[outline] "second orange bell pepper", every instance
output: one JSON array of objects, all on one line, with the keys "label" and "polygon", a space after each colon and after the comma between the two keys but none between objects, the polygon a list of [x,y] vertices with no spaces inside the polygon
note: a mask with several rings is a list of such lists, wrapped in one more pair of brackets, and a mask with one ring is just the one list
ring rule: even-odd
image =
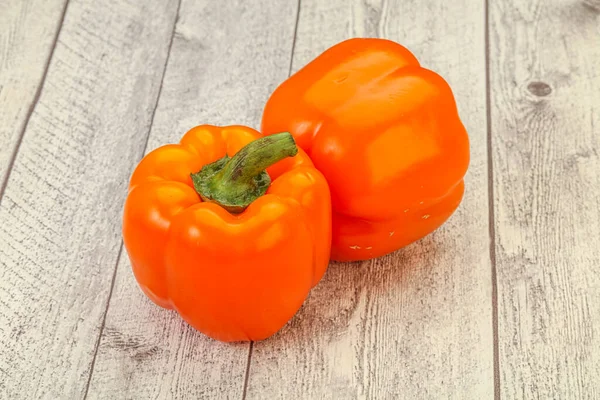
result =
[{"label": "second orange bell pepper", "polygon": [[307,152],[315,165],[326,177],[332,194],[333,218],[332,259],[345,261],[369,259],[387,254],[429,234],[450,217],[461,201],[464,189],[463,179],[469,163],[469,143],[467,134],[459,118],[451,88],[439,75],[420,66],[418,61],[407,49],[392,41],[381,39],[349,39],[330,48],[280,85],[268,100],[263,114],[262,129],[264,135],[285,131],[293,134],[299,146]]},{"label": "second orange bell pepper", "polygon": [[241,126],[219,127],[204,125],[188,131],[178,144],[165,145],[147,154],[134,171],[124,209],[123,226],[124,243],[137,281],[146,295],[159,306],[176,309],[189,324],[209,336],[222,341],[261,340],[277,332],[298,310],[312,287],[319,282],[328,265],[331,239],[331,213],[330,194],[326,181],[303,151],[299,152],[289,132],[263,139],[255,130]]}]

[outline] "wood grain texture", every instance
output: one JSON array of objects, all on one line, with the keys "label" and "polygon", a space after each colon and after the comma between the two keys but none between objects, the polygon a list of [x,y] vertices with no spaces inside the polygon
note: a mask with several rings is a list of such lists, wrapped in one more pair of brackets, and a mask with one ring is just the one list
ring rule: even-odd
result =
[{"label": "wood grain texture", "polygon": [[175,1],[149,3],[123,0],[70,0],[40,97],[32,114],[0,205],[0,398],[50,399],[83,397],[107,301],[120,244],[120,214],[131,169],[142,153],[158,91],[175,19]]},{"label": "wood grain texture", "polygon": [[66,4],[66,0],[5,0],[0,3],[0,197],[16,149],[41,86],[61,22]]},{"label": "wood grain texture", "polygon": [[445,77],[454,89],[462,118],[471,136],[472,161],[466,181],[467,192],[462,206],[443,228],[421,241],[389,256],[368,262],[349,264],[332,264],[325,278],[313,292],[297,316],[276,337],[254,345],[249,372],[247,399],[490,399],[494,397],[491,263],[489,245],[485,94],[484,3],[464,0],[449,2],[427,1],[334,1],[302,0],[293,66],[296,71],[328,47],[351,36],[378,36],[398,41],[412,50],[424,66],[437,71]]},{"label": "wood grain texture", "polygon": [[501,394],[503,399],[600,399],[600,135],[600,9],[595,1],[490,1],[490,52],[495,218],[499,308],[499,358],[501,373]]},{"label": "wood grain texture", "polygon": [[[203,123],[219,125],[243,124],[258,128],[263,105],[276,84],[287,76],[290,61],[296,13],[296,2],[247,1],[241,0],[222,2],[183,0],[163,85],[148,144],[148,151],[167,143],[177,142],[188,129]],[[114,398],[225,399],[242,399],[249,349],[249,344],[226,345],[209,339],[183,323],[176,313],[157,308],[141,293],[133,277],[127,255],[123,251],[89,390],[89,398],[110,399]]]}]

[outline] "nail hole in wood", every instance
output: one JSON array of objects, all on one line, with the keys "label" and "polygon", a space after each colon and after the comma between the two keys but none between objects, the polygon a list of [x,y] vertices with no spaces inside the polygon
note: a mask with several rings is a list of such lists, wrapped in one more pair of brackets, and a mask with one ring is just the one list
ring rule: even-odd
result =
[{"label": "nail hole in wood", "polygon": [[529,83],[527,87],[528,91],[532,94],[539,97],[543,97],[547,96],[552,92],[552,88],[547,84],[543,82],[535,81],[530,83]]}]

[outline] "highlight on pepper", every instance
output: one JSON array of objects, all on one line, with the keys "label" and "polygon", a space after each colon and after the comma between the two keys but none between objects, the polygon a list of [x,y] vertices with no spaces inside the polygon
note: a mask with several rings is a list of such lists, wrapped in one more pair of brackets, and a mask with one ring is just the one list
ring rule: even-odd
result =
[{"label": "highlight on pepper", "polygon": [[249,127],[201,125],[189,130],[178,143],[163,146],[147,154],[136,168],[131,178],[123,215],[123,235],[125,248],[130,258],[134,275],[143,292],[159,306],[176,310],[190,325],[212,338],[222,341],[262,340],[279,331],[298,310],[312,288],[319,282],[328,267],[331,239],[331,202],[329,189],[324,177],[286,131],[266,138]]},{"label": "highlight on pepper", "polygon": [[315,165],[326,177],[331,191],[333,212],[332,259],[340,261],[364,260],[385,255],[424,237],[442,225],[455,212],[465,192],[463,179],[469,164],[469,142],[466,130],[460,120],[451,88],[441,76],[422,67],[411,52],[399,44],[385,39],[347,39],[328,49],[280,85],[269,98],[264,110],[261,131],[266,136],[284,131],[291,132],[297,143],[310,157]]}]

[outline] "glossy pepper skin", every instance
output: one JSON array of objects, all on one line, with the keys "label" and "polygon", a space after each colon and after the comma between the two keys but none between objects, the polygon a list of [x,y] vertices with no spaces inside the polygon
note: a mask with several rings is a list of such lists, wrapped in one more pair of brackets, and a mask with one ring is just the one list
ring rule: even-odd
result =
[{"label": "glossy pepper skin", "polygon": [[423,237],[438,228],[457,209],[464,192],[463,178],[469,163],[469,143],[467,134],[459,118],[451,88],[439,75],[420,66],[418,61],[407,49],[392,41],[381,39],[349,39],[330,48],[280,85],[270,97],[264,110],[261,130],[266,135],[284,131],[291,132],[299,146],[305,150],[315,165],[326,177],[332,194],[333,218],[332,259],[342,261],[364,260],[385,255]]},{"label": "glossy pepper skin", "polygon": [[267,170],[272,180],[266,194],[255,200],[240,214],[232,214],[218,204],[202,201],[195,189],[190,175],[226,155],[232,156],[247,144],[261,137],[257,131],[243,126],[220,127],[205,125],[192,128],[178,143],[162,146],[145,156],[133,173],[124,209],[123,237],[135,277],[144,293],[154,302],[162,307],[175,309],[192,326],[210,337],[222,341],[262,340],[277,332],[298,310],[312,287],[319,282],[328,265],[331,239],[331,210],[329,189],[324,178],[302,151],[273,165]]}]

